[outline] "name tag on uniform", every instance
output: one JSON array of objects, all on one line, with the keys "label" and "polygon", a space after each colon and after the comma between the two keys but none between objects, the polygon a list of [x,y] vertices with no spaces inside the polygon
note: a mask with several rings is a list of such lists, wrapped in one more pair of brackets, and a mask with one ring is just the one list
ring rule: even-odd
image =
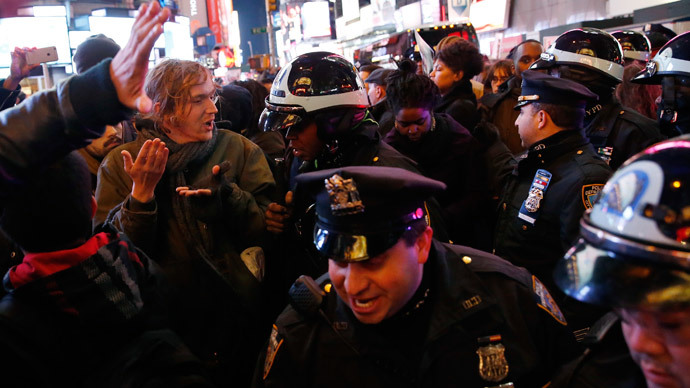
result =
[{"label": "name tag on uniform", "polygon": [[540,203],[543,198],[548,187],[552,176],[553,175],[546,170],[538,169],[535,175],[527,198],[523,203],[517,217],[533,226],[539,215],[540,207]]}]

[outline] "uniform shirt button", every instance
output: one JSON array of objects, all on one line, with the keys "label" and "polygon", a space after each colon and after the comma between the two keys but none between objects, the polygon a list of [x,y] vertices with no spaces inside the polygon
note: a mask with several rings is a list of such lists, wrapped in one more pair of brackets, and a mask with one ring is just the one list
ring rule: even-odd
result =
[{"label": "uniform shirt button", "polygon": [[505,202],[502,204],[503,211],[504,210],[505,211],[507,206]]},{"label": "uniform shirt button", "polygon": [[379,158],[378,156],[377,156],[373,158],[373,162],[378,162]]},{"label": "uniform shirt button", "polygon": [[621,115],[625,113],[624,112],[626,111],[622,110],[618,113]]},{"label": "uniform shirt button", "polygon": [[522,228],[523,231],[526,231],[527,230],[527,226],[525,225],[523,225]]},{"label": "uniform shirt button", "polygon": [[465,264],[469,264],[473,261],[472,260],[469,256],[464,256],[463,255],[462,260]]},{"label": "uniform shirt button", "polygon": [[578,150],[577,153],[579,155],[583,154],[583,151],[582,150]]},{"label": "uniform shirt button", "polygon": [[14,251],[12,252],[11,252],[10,256],[11,258],[15,258],[16,256],[16,252]]}]

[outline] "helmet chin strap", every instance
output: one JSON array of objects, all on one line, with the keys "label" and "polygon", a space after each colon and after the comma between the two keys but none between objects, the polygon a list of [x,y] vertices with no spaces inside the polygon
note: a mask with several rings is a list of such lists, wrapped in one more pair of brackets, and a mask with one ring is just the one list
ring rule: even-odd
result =
[{"label": "helmet chin strap", "polygon": [[661,81],[662,89],[662,107],[660,111],[659,118],[660,122],[668,124],[672,124],[676,122],[678,117],[676,98],[676,94],[675,77],[663,77]]}]

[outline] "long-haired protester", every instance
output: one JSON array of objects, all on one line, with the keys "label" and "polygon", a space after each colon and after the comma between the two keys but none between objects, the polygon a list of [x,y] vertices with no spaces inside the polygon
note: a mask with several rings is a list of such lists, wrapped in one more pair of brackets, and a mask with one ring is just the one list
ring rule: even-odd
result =
[{"label": "long-haired protester", "polygon": [[241,135],[215,127],[217,88],[209,71],[197,62],[167,59],[151,70],[146,78],[146,92],[154,104],[152,111],[146,115],[137,141],[118,147],[104,159],[98,174],[96,223],[109,222],[125,233],[146,253],[163,268],[173,287],[172,325],[187,344],[211,369],[211,375],[217,385],[248,380],[265,328],[260,325],[262,264],[261,254],[255,247],[262,244],[265,227],[263,215],[275,184],[262,150]]},{"label": "long-haired protester", "polygon": [[415,64],[407,59],[400,63],[399,68],[388,76],[387,103],[395,119],[394,129],[387,134],[384,141],[415,161],[424,175],[443,182],[447,185],[447,190],[437,197],[442,209],[443,216],[449,229],[449,237],[454,242],[480,248],[488,248],[490,244],[490,233],[481,212],[486,197],[485,168],[479,154],[479,144],[468,131],[448,114],[434,112],[434,107],[441,98],[439,90],[435,83],[427,77],[415,74]]}]

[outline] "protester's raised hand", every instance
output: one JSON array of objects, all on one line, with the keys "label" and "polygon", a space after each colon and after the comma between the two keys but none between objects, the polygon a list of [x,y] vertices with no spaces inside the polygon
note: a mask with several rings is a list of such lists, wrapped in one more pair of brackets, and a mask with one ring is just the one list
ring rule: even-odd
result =
[{"label": "protester's raised hand", "polygon": [[29,74],[31,70],[41,65],[39,64],[29,65],[26,58],[27,53],[35,51],[37,48],[26,48],[28,47],[21,48],[15,47],[14,51],[11,54],[10,76],[5,79],[3,86],[6,89],[12,90],[16,89],[22,79],[26,78]]},{"label": "protester's raised hand", "polygon": [[166,8],[161,8],[157,1],[153,1],[142,5],[139,9],[139,13],[134,23],[129,40],[113,59],[110,68],[110,75],[117,92],[118,98],[123,105],[141,112],[149,112],[152,107],[152,101],[146,95],[144,91],[144,83],[148,69],[149,57],[155,41],[163,31],[163,24],[170,15],[170,10]]},{"label": "protester's raised hand", "polygon": [[138,201],[145,203],[151,201],[154,197],[155,189],[165,170],[169,152],[168,148],[165,145],[159,138],[152,140],[147,140],[143,145],[135,161],[133,161],[132,155],[124,149],[121,153],[123,157],[124,165],[124,169],[131,178],[133,182],[131,196]]}]

